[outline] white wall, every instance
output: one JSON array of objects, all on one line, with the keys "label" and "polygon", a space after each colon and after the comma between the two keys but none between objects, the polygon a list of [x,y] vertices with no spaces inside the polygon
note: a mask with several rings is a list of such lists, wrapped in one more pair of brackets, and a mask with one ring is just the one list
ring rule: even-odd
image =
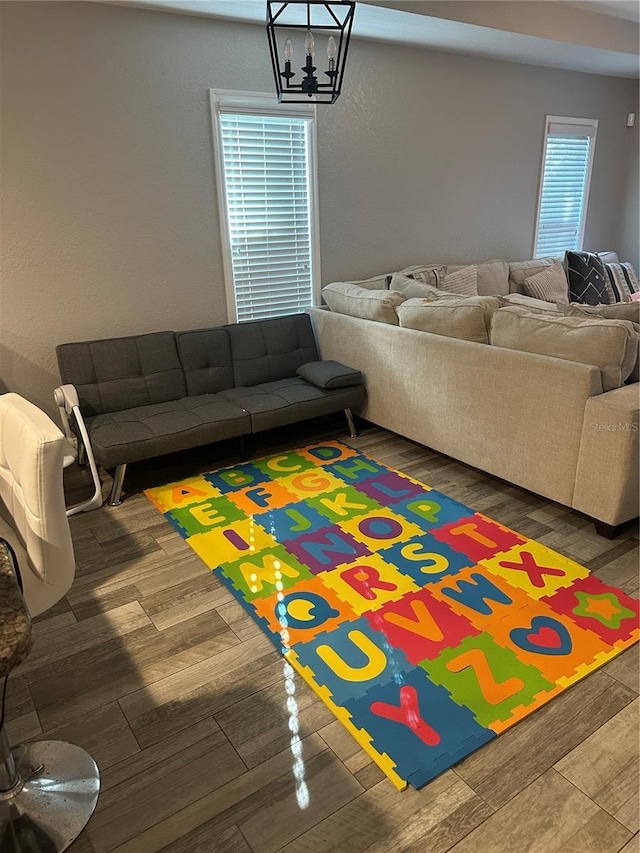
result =
[{"label": "white wall", "polygon": [[[206,326],[226,321],[208,98],[209,87],[270,92],[273,84],[264,28],[102,4],[31,2],[0,4],[2,20],[1,237],[4,260],[0,293],[0,389],[16,390],[52,411],[51,392],[58,381],[54,348],[60,342],[171,328]],[[323,280],[365,276],[428,260],[522,259],[531,255],[544,117],[548,112],[600,119],[585,246],[616,250],[638,265],[637,132],[625,127],[626,112],[637,111],[638,82],[358,41],[351,48],[343,95],[334,106],[318,108],[320,215]]]}]

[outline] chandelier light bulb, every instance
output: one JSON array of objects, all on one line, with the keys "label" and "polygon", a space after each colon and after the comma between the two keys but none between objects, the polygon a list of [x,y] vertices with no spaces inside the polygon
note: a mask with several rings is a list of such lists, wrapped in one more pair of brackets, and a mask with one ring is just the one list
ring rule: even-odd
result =
[{"label": "chandelier light bulb", "polygon": [[314,37],[311,31],[308,29],[305,41],[305,46],[307,55],[313,57],[315,50],[315,44]]},{"label": "chandelier light bulb", "polygon": [[327,43],[328,71],[333,73],[335,70],[335,57],[337,50],[337,46],[335,40],[333,36],[329,36]]},{"label": "chandelier light bulb", "polygon": [[291,62],[293,55],[293,44],[290,38],[287,38],[284,45],[284,54],[286,61]]}]

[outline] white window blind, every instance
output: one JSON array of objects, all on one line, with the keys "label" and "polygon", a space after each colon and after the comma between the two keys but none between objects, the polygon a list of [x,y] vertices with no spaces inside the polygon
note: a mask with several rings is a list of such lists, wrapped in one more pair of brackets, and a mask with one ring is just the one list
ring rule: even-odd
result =
[{"label": "white window blind", "polygon": [[581,250],[586,216],[588,194],[597,125],[597,121],[548,116],[543,159],[534,252],[534,256],[561,255],[567,250]]},{"label": "white window blind", "polygon": [[310,118],[286,115],[253,114],[249,111],[221,109],[219,115],[220,141],[228,237],[236,321],[274,317],[299,312],[312,305],[314,300],[312,167]]}]

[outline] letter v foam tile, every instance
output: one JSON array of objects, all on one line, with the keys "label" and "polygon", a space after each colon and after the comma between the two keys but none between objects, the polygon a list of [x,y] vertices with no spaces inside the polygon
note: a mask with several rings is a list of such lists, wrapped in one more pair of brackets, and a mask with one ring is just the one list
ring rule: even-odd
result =
[{"label": "letter v foam tile", "polygon": [[409,783],[418,788],[638,641],[638,601],[594,578],[583,566],[339,442],[330,441],[269,456],[148,491],[147,496],[224,583],[301,676],[400,790]]}]

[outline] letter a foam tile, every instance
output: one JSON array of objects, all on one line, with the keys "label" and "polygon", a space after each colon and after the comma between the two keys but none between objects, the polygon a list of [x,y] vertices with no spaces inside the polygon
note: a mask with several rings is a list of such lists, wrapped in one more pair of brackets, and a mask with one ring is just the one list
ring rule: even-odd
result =
[{"label": "letter a foam tile", "polygon": [[329,441],[272,455],[148,491],[148,497],[222,581],[292,665],[398,788],[422,785],[636,642],[639,636],[638,601],[590,576],[586,568],[400,472],[394,471],[339,441]]}]

